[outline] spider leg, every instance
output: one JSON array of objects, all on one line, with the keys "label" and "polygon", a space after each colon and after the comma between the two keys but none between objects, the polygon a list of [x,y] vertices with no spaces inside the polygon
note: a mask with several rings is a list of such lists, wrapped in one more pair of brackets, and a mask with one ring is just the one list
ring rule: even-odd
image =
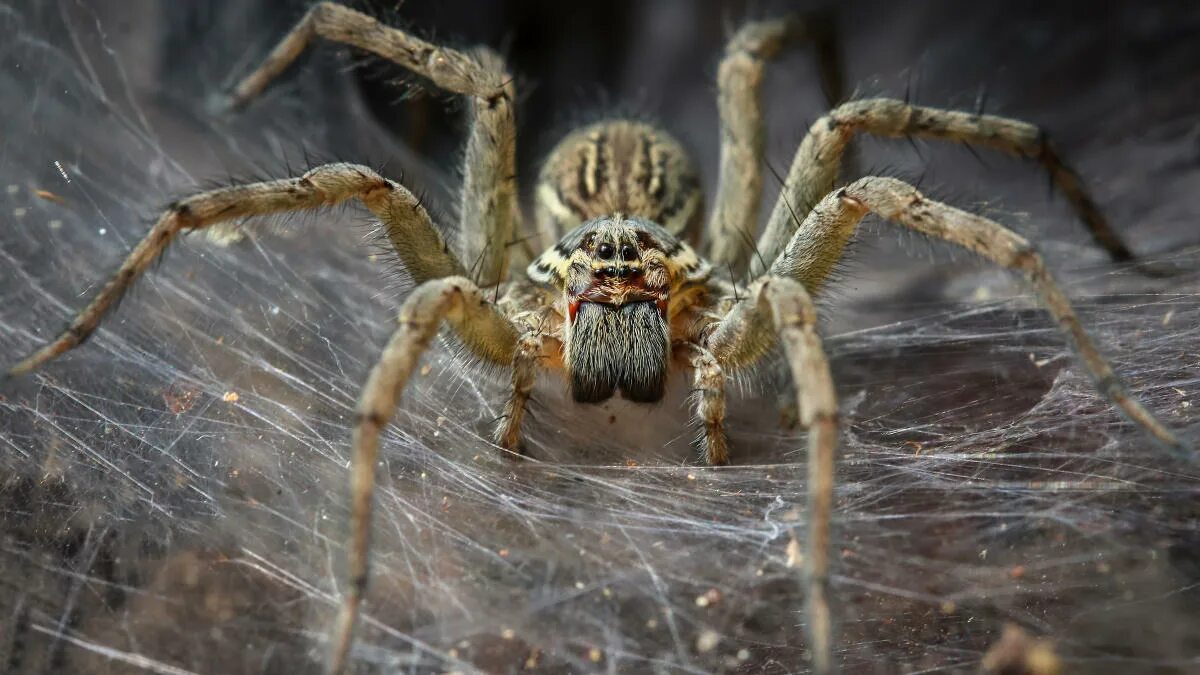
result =
[{"label": "spider leg", "polygon": [[[1104,217],[1077,173],[1064,163],[1041,129],[1026,122],[1002,117],[917,106],[893,99],[865,99],[842,104],[815,122],[799,147],[780,195],[757,247],[765,262],[751,261],[752,275],[758,275],[784,249],[798,224],[819,201],[834,188],[845,148],[855,134],[863,132],[886,137],[914,136],[980,145],[1021,157],[1035,159],[1047,169],[1054,185],[1063,193],[1096,242],[1116,261],[1132,261],[1134,255]],[[809,291],[814,293],[818,287],[805,283]]]},{"label": "spider leg", "polygon": [[520,448],[520,430],[528,401],[535,383],[538,360],[542,353],[542,342],[540,332],[531,330],[523,333],[517,342],[515,348],[511,381],[512,391],[505,405],[503,415],[496,428],[494,440],[497,445],[515,454],[522,454]]},{"label": "spider leg", "polygon": [[474,345],[476,354],[496,363],[511,363],[518,346],[518,330],[485,296],[473,282],[460,276],[428,281],[412,292],[400,311],[398,328],[392,336],[366,382],[358,403],[353,439],[351,490],[351,537],[347,553],[348,583],[331,640],[329,672],[337,674],[344,670],[351,646],[360,606],[368,582],[372,506],[377,458],[380,436],[391,420],[407,381],[445,319],[467,345]]},{"label": "spider leg", "polygon": [[694,373],[693,395],[696,401],[696,416],[704,426],[704,453],[707,463],[714,466],[727,464],[729,459],[728,443],[724,429],[724,421],[726,409],[725,376],[724,371],[714,355],[707,349],[693,342],[682,343],[679,347],[686,351],[686,357]]},{"label": "spider leg", "polygon": [[1004,268],[1020,273],[1031,286],[1062,332],[1066,333],[1076,354],[1102,393],[1133,422],[1175,456],[1192,461],[1197,459],[1194,450],[1145,409],[1126,389],[1086,332],[1064,294],[1029,241],[992,220],[963,211],[925,197],[912,186],[892,178],[871,177],[861,179],[827,196],[809,213],[785,249],[772,264],[771,274],[796,279],[808,287],[810,282],[819,283],[837,258],[859,221],[870,211],[918,232],[958,245],[983,257]]},{"label": "spider leg", "polygon": [[442,236],[416,197],[401,185],[380,176],[369,168],[351,164],[330,164],[312,169],[300,177],[228,187],[197,194],[171,205],[159,218],[153,227],[128,255],[116,273],[60,336],[14,366],[8,374],[14,376],[24,374],[84,342],[96,328],[104,316],[181,232],[200,230],[215,224],[255,216],[291,212],[335,205],[356,198],[380,218],[398,254],[414,278],[420,281],[464,273],[462,266],[449,250]]},{"label": "spider leg", "polygon": [[829,18],[822,13],[814,12],[797,18],[783,18],[744,24],[728,41],[717,75],[718,105],[721,122],[721,144],[718,187],[713,210],[707,227],[708,259],[721,267],[730,267],[740,274],[744,272],[758,224],[761,202],[765,130],[761,92],[766,64],[787,44],[803,41],[812,41],[817,51],[822,81],[834,101],[841,99],[842,75]]},{"label": "spider leg", "polygon": [[807,622],[806,628],[813,673],[824,674],[834,672],[832,615],[829,604],[829,551],[834,482],[834,457],[838,440],[838,407],[833,381],[816,327],[816,309],[804,286],[791,279],[767,275],[752,285],[747,296],[738,302],[706,338],[705,345],[721,366],[729,371],[749,365],[760,357],[777,341],[781,342],[798,392],[797,401],[800,422],[808,431],[807,548],[804,559]]},{"label": "spider leg", "polygon": [[744,24],[726,45],[725,54],[718,68],[718,105],[721,122],[721,146],[717,194],[707,231],[709,249],[707,258],[721,267],[731,266],[739,272],[743,270],[749,253],[746,243],[756,232],[761,199],[763,150],[765,134],[761,91],[766,63],[776,55],[797,29],[796,22],[788,18]]},{"label": "spider leg", "polygon": [[514,227],[518,219],[514,110],[515,88],[501,56],[481,46],[466,53],[432,44],[398,29],[384,25],[372,17],[333,2],[317,2],[256,70],[244,78],[234,89],[230,103],[240,107],[258,95],[298,57],[315,37],[355,46],[399,64],[442,89],[468,98],[472,120],[463,163],[463,183],[459,213],[460,253],[482,285],[493,285],[503,280]]}]

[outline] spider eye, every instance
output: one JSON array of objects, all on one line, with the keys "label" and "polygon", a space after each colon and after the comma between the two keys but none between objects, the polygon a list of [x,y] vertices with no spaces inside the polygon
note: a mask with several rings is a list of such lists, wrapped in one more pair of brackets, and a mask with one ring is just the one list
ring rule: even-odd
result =
[{"label": "spider eye", "polygon": [[611,244],[606,242],[598,245],[597,252],[598,257],[605,260],[611,259],[615,252],[614,246]]},{"label": "spider eye", "polygon": [[629,244],[623,244],[620,250],[621,260],[628,261],[636,259],[637,255],[637,251],[635,247]]}]

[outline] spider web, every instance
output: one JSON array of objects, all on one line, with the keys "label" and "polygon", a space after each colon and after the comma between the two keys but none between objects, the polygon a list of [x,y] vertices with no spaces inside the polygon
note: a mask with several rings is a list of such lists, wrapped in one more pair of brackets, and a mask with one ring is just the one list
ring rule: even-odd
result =
[{"label": "spider web", "polygon": [[[300,218],[227,247],[193,236],[177,244],[88,344],[30,377],[4,385],[0,406],[0,658],[10,672],[308,672],[318,669],[341,586],[348,499],[349,422],[360,385],[389,333],[398,298],[383,281],[392,268],[372,247],[369,223],[353,211]],[[1050,637],[1071,668],[1087,672],[1182,672],[1200,668],[1200,471],[1165,459],[1099,398],[1029,294],[1006,276],[877,224],[866,227],[846,277],[833,292],[824,331],[846,419],[838,470],[835,564],[839,659],[850,672],[973,670],[1007,622]],[[539,383],[526,432],[532,460],[503,461],[486,440],[503,399],[505,378],[439,349],[428,356],[385,440],[376,495],[372,583],[356,658],[383,671],[796,672],[805,670],[799,566],[804,554],[804,439],[779,427],[769,376],[742,381],[729,421],[736,466],[716,470],[697,465],[682,380],[660,406],[576,407],[549,378]],[[163,78],[130,34],[164,19],[151,3],[117,23],[66,2],[27,10],[1,5],[0,89],[6,102],[0,168],[4,224],[0,233],[0,351],[11,360],[53,335],[107,277],[164,203],[225,172],[280,173],[302,146],[346,159],[394,157],[436,196],[444,180],[352,109],[336,119],[301,103],[344,91],[344,80],[313,66],[235,120],[212,117],[199,106],[235,65],[207,54],[182,77]],[[1186,191],[1198,183],[1194,130],[1171,104],[1188,85],[1154,80],[1139,111],[1115,103],[1127,82],[1089,83],[1076,93],[1111,113],[1070,150],[1117,195],[1114,216],[1139,248],[1184,271],[1160,280],[1108,265],[1061,216],[1001,216],[1038,237],[1087,325],[1138,397],[1194,443],[1200,392],[1200,252],[1180,245],[1194,229]],[[1028,182],[1002,168],[979,192],[1022,206]],[[235,19],[222,15],[229,44],[263,44]],[[894,167],[905,149],[866,145]],[[907,249],[919,262],[887,266]]]}]

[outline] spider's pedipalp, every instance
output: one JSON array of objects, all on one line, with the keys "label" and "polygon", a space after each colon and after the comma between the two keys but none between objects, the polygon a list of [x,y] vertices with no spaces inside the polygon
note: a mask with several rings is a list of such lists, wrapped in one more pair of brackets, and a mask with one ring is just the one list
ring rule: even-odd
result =
[{"label": "spider's pedipalp", "polygon": [[727,438],[724,429],[724,421],[726,410],[725,373],[713,354],[697,343],[688,342],[679,346],[693,371],[693,393],[696,403],[696,417],[703,423],[703,455],[709,465],[717,466],[728,464],[729,458],[729,450]]},{"label": "spider's pedipalp", "polygon": [[240,107],[256,96],[295,61],[313,39],[318,37],[357,47],[394,62],[428,80],[441,89],[467,98],[472,119],[464,155],[463,180],[459,210],[459,255],[471,266],[475,278],[485,285],[494,285],[504,281],[514,224],[518,219],[516,159],[515,87],[502,58],[489,48],[477,48],[465,53],[437,45],[385,24],[368,15],[333,2],[317,2],[281,41],[259,67],[240,81],[231,95],[231,104]]},{"label": "spider's pedipalp", "polygon": [[505,450],[520,455],[520,436],[521,426],[535,382],[539,358],[542,354],[543,348],[540,331],[526,330],[517,341],[513,357],[511,380],[511,391],[505,405],[503,414],[497,424],[494,435],[494,442]]},{"label": "spider's pedipalp", "polygon": [[345,667],[369,574],[369,552],[373,493],[380,436],[389,423],[412,372],[444,321],[480,356],[499,363],[511,363],[518,348],[518,329],[485,296],[473,282],[463,277],[450,277],[426,282],[411,294],[400,311],[398,327],[372,370],[359,398],[353,437],[351,492],[351,534],[347,559],[349,584],[345,592],[332,638],[329,667],[331,673],[341,673]]},{"label": "spider's pedipalp", "polygon": [[1102,214],[1077,174],[1061,158],[1037,126],[1016,119],[918,106],[894,99],[863,99],[841,105],[813,123],[797,151],[780,196],[769,218],[758,247],[764,258],[763,262],[751,261],[751,276],[761,275],[787,245],[800,222],[834,186],[846,147],[856,133],[865,133],[889,137],[916,136],[978,145],[1038,161],[1049,171],[1052,183],[1064,194],[1097,243],[1117,262],[1132,260],[1134,256]]},{"label": "spider's pedipalp", "polygon": [[90,336],[107,313],[181,232],[200,230],[218,223],[258,216],[292,212],[336,205],[357,198],[381,220],[400,257],[417,281],[462,273],[462,266],[446,246],[444,239],[414,195],[400,184],[386,179],[364,166],[340,163],[317,167],[298,177],[223,188],[197,194],[171,205],[128,255],[118,270],[87,307],[82,310],[58,338],[14,366],[10,375],[24,374],[80,344]]}]

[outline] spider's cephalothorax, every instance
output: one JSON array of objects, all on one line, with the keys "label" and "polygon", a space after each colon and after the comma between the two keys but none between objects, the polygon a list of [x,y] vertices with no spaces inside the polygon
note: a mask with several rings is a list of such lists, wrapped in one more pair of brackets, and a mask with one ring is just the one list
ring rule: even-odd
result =
[{"label": "spider's cephalothorax", "polygon": [[634,402],[655,402],[663,397],[672,346],[671,321],[694,295],[679,292],[686,287],[696,288],[706,280],[709,267],[679,235],[697,226],[703,200],[692,164],[679,143],[662,130],[645,123],[627,120],[612,120],[595,123],[571,133],[557,145],[544,164],[536,194],[541,228],[564,236],[527,266],[527,274],[533,281],[560,293],[553,301],[564,319],[560,333],[563,360],[575,401],[597,403],[617,393]]},{"label": "spider's cephalothorax", "polygon": [[600,402],[610,397],[618,389],[623,397],[639,402],[657,402],[663,395],[672,343],[671,321],[695,295],[682,292],[702,285],[708,274],[708,265],[698,258],[690,246],[651,221],[618,213],[600,217],[574,229],[530,264],[527,271],[530,278],[559,292],[556,302],[564,319],[560,339],[565,348],[563,356],[573,396],[579,402]]},{"label": "spider's cephalothorax", "polygon": [[[774,208],[757,240],[764,127],[759,95],[766,63],[788,39],[804,33],[793,20],[747,23],[730,40],[717,74],[722,135],[718,190],[703,242],[709,261],[733,279],[719,281],[687,242],[697,240],[702,200],[695,172],[679,144],[653,126],[631,121],[599,122],[568,135],[547,160],[536,194],[539,235],[559,240],[527,267],[532,282],[501,279],[519,219],[515,163],[514,83],[499,55],[485,49],[461,52],[433,44],[336,3],[320,2],[233,93],[233,104],[243,104],[259,93],[318,36],[370,50],[467,99],[473,116],[466,149],[457,247],[450,244],[412,192],[366,167],[350,164],[321,165],[298,177],[217,189],[176,202],[160,218],[95,298],[56,339],[16,365],[10,373],[22,374],[82,343],[127,290],[180,233],[258,215],[317,208],[357,200],[376,215],[410,276],[421,283],[404,302],[396,329],[362,390],[354,429],[349,580],[336,626],[330,670],[338,673],[345,667],[367,578],[371,505],[380,438],[424,350],[445,321],[475,357],[511,368],[511,389],[495,438],[510,457],[518,455],[521,421],[539,370],[564,371],[576,400],[594,402],[619,394],[635,401],[658,401],[671,368],[690,370],[705,459],[715,465],[730,460],[724,429],[726,378],[778,345],[796,385],[798,420],[808,431],[809,484],[805,573],[808,667],[820,674],[835,670],[828,557],[838,411],[832,380],[815,327],[817,314],[809,294],[821,288],[863,216],[871,212],[914,231],[954,243],[1024,276],[1105,396],[1165,449],[1194,462],[1196,453],[1131,396],[1101,356],[1031,243],[998,223],[927,198],[911,186],[892,178],[866,177],[834,190],[843,152],[853,135],[912,136],[977,144],[1040,161],[1101,245],[1118,261],[1133,257],[1083,187],[1036,126],[1008,118],[923,107],[891,98],[843,103],[813,124],[799,147]],[[498,287],[485,293],[469,275]]]}]

